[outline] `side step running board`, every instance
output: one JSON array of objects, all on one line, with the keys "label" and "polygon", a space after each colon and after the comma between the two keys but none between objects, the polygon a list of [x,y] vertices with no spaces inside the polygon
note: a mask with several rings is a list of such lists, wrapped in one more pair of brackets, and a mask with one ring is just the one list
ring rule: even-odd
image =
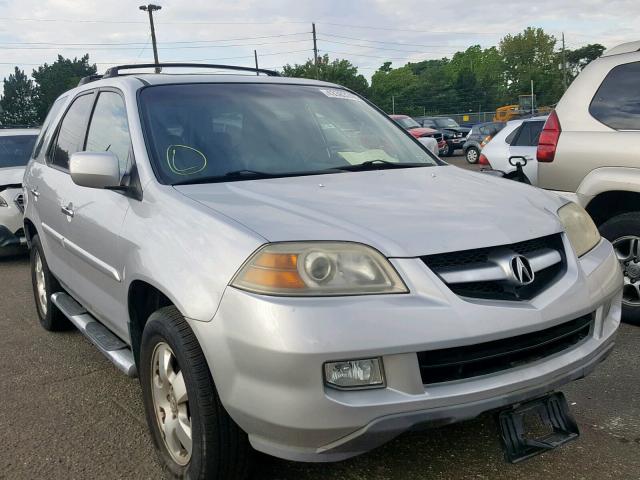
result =
[{"label": "side step running board", "polygon": [[51,301],[115,366],[130,377],[137,377],[137,371],[132,351],[126,344],[100,323],[77,302],[72,297],[67,294],[62,292],[51,294]]}]

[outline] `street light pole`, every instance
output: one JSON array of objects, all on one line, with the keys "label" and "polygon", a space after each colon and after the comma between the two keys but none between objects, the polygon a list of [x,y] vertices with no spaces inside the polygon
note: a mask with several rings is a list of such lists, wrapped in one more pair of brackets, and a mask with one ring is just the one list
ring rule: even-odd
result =
[{"label": "street light pole", "polygon": [[[150,24],[152,42],[154,57],[154,64],[159,65],[158,55],[153,16],[153,12],[161,9],[161,6],[152,4],[144,5],[139,7],[140,10],[148,12]],[[158,65],[155,69],[155,73],[160,73],[161,69]]]}]

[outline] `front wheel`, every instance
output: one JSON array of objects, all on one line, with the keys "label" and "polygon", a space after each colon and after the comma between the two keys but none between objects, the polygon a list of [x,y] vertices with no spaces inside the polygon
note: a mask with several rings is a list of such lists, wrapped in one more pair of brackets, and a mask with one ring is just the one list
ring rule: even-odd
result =
[{"label": "front wheel", "polygon": [[640,212],[630,212],[618,215],[608,220],[599,227],[601,234],[612,243],[624,274],[624,281],[622,307],[622,320],[631,324],[640,325]]},{"label": "front wheel", "polygon": [[153,440],[163,464],[173,478],[232,480],[245,478],[248,472],[249,443],[246,434],[238,427],[225,410],[220,401],[205,357],[192,330],[177,309],[173,306],[162,308],[151,315],[143,331],[140,354],[140,377],[146,414]]},{"label": "front wheel", "polygon": [[475,147],[469,147],[466,152],[465,155],[466,159],[469,164],[475,164],[478,162],[479,156],[479,150]]},{"label": "front wheel", "polygon": [[453,155],[454,151],[452,145],[448,142],[447,142],[443,150],[442,156],[449,157]]}]

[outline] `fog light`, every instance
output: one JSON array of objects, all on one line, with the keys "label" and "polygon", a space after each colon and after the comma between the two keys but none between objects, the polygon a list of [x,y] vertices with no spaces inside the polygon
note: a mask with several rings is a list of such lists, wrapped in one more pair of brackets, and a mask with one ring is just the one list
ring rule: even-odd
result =
[{"label": "fog light", "polygon": [[365,359],[326,363],[324,367],[325,381],[328,386],[340,389],[367,388],[384,387],[384,382],[382,368],[382,361],[376,357],[372,359]]}]

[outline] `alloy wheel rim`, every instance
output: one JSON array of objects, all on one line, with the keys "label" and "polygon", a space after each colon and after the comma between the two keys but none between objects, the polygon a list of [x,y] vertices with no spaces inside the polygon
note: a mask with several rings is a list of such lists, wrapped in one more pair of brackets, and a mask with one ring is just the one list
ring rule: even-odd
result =
[{"label": "alloy wheel rim", "polygon": [[186,465],[190,460],[192,452],[192,426],[186,384],[174,353],[167,343],[161,342],[155,346],[152,357],[151,372],[151,384],[154,412],[165,447],[175,462],[182,466]]},{"label": "alloy wheel rim", "polygon": [[477,161],[478,155],[477,151],[474,149],[470,149],[467,153],[467,158],[471,163],[475,163]]},{"label": "alloy wheel rim", "polygon": [[613,241],[612,243],[624,274],[623,303],[635,307],[640,306],[640,237],[636,236],[623,236]]},{"label": "alloy wheel rim", "polygon": [[36,288],[36,292],[39,305],[41,311],[44,317],[47,313],[47,300],[46,285],[45,281],[43,265],[41,257],[39,252],[36,252],[35,257],[35,268]]}]

